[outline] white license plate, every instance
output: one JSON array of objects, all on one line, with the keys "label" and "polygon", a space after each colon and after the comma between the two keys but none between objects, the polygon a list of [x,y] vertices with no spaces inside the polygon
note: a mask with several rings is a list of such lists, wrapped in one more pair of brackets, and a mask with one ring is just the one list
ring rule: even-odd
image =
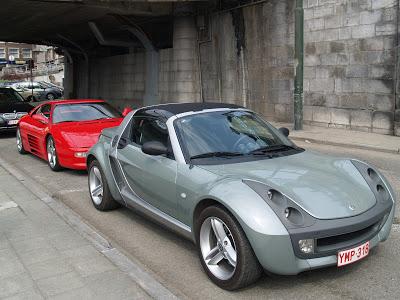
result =
[{"label": "white license plate", "polygon": [[337,265],[338,267],[350,264],[355,262],[369,255],[369,249],[370,243],[369,241],[357,247],[350,249],[338,252],[338,253],[337,260],[338,258]]},{"label": "white license plate", "polygon": [[19,120],[10,120],[9,122],[8,120],[8,125],[16,125],[17,124]]}]

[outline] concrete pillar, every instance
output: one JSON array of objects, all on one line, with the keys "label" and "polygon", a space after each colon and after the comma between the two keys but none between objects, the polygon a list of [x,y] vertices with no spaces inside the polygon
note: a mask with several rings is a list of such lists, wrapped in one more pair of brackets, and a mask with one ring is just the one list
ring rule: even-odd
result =
[{"label": "concrete pillar", "polygon": [[174,22],[173,46],[174,54],[173,60],[176,65],[175,83],[176,85],[176,95],[177,99],[172,99],[177,102],[200,102],[200,96],[199,71],[198,61],[197,30],[193,16],[176,16]]},{"label": "concrete pillar", "polygon": [[71,98],[71,97],[73,93],[73,63],[68,61],[67,58],[64,63],[64,83],[63,81],[64,89],[64,98],[68,99]]},{"label": "concrete pillar", "polygon": [[145,88],[145,92],[143,100],[144,106],[154,105],[159,103],[158,79],[159,73],[159,52],[154,49],[146,49],[146,67]]}]

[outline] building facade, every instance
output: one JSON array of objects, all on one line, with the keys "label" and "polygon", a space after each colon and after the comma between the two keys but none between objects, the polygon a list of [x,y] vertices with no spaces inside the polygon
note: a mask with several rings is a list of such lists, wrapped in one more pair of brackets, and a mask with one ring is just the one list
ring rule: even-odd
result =
[{"label": "building facade", "polygon": [[16,64],[21,65],[26,64],[27,60],[33,59],[33,45],[20,43],[1,42],[0,40],[0,68],[1,68],[8,64]]}]

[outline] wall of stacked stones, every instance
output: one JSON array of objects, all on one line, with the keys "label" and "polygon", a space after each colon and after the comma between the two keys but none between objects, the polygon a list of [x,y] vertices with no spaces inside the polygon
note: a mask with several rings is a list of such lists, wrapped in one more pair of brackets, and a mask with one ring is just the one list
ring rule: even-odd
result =
[{"label": "wall of stacked stones", "polygon": [[[293,122],[294,36],[294,0],[270,0],[259,4],[211,15],[208,36],[202,38],[199,45],[196,18],[192,16],[176,16],[174,22],[173,48],[160,50],[158,97],[160,102],[198,102],[202,100],[236,103],[251,108],[272,121]],[[358,130],[386,134],[400,134],[400,97],[396,97],[396,91],[400,91],[400,84],[396,80],[396,67],[398,0],[304,0],[304,122],[308,124]],[[131,54],[91,60],[90,96],[111,100],[120,108],[129,103],[142,104],[145,86],[145,55],[142,50]],[[85,64],[76,64],[79,94],[85,94],[84,74]]]},{"label": "wall of stacked stones", "polygon": [[206,101],[220,101],[239,104],[251,108],[270,120],[283,121],[293,121],[293,87],[294,69],[293,65],[294,51],[294,0],[276,1],[272,0],[261,4],[245,7],[238,10],[212,15],[210,30],[210,41],[204,41],[200,46],[203,96]]},{"label": "wall of stacked stones", "polygon": [[392,0],[304,0],[305,14],[304,32],[305,44],[304,119],[305,123],[366,131],[387,134],[393,134],[394,127],[396,72],[396,60],[398,1]]}]

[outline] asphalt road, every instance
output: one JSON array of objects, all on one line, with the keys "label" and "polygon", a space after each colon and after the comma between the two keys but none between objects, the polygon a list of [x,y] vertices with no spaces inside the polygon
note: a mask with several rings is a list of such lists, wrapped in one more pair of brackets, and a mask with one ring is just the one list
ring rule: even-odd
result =
[{"label": "asphalt road", "polygon": [[[104,213],[96,211],[90,202],[87,190],[87,177],[85,173],[67,170],[57,173],[52,172],[45,162],[31,155],[19,155],[16,150],[13,136],[4,136],[0,137],[0,157],[34,179],[75,211],[88,223],[94,227],[112,242],[117,247],[151,271],[166,287],[182,298],[200,299],[205,298],[249,298],[310,299],[314,298],[325,299],[390,299],[400,299],[400,284],[400,226],[395,227],[388,241],[374,249],[368,257],[358,263],[339,269],[335,267],[307,272],[296,276],[287,277],[266,275],[256,284],[246,289],[235,292],[227,292],[218,288],[209,281],[202,269],[193,244],[134,213],[123,208],[110,212]],[[339,156],[354,157],[367,161],[378,167],[390,181],[400,199],[400,155],[314,144],[296,143],[306,149]],[[396,214],[399,221],[399,209]]]}]

